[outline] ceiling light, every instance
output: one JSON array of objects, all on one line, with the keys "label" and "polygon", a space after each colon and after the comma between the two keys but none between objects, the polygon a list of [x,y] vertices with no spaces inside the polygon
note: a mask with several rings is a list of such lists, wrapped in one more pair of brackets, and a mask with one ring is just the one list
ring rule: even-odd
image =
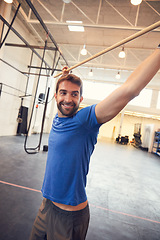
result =
[{"label": "ceiling light", "polygon": [[89,73],[89,76],[92,77],[93,75],[93,73],[92,68]]},{"label": "ceiling light", "polygon": [[87,55],[87,53],[86,46],[84,45],[80,53],[83,55]]},{"label": "ceiling light", "polygon": [[[84,22],[80,21],[67,21],[65,22],[69,23],[68,27],[70,31],[84,32],[84,26],[78,24],[82,24]],[[77,25],[74,25],[75,24]]]},{"label": "ceiling light", "polygon": [[3,0],[7,3],[12,3],[14,1],[12,0]]},{"label": "ceiling light", "polygon": [[72,1],[70,0],[63,0],[64,3],[70,3]]},{"label": "ceiling light", "polygon": [[118,72],[116,76],[116,79],[120,79],[120,72]]},{"label": "ceiling light", "polygon": [[138,5],[143,1],[141,0],[131,0],[131,3],[134,5]]},{"label": "ceiling light", "polygon": [[69,25],[68,26],[69,30],[72,31],[80,32],[84,32],[84,27],[82,26],[75,26],[71,25],[73,26]]},{"label": "ceiling light", "polygon": [[120,59],[121,58],[125,58],[124,46],[123,48],[122,46],[122,49],[120,53],[119,54]]},{"label": "ceiling light", "polygon": [[66,23],[77,24],[82,24],[84,22],[80,21],[75,21],[67,20]]}]

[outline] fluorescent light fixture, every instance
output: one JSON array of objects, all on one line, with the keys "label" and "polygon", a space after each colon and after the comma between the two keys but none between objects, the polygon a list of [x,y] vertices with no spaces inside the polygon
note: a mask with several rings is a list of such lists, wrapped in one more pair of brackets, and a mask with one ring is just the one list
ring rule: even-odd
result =
[{"label": "fluorescent light fixture", "polygon": [[68,25],[69,30],[72,31],[80,32],[84,32],[84,27],[82,26],[74,26]]},{"label": "fluorescent light fixture", "polygon": [[63,0],[64,3],[70,3],[72,1],[70,0]]},{"label": "fluorescent light fixture", "polygon": [[143,1],[141,0],[131,0],[131,3],[134,5],[138,5]]},{"label": "fluorescent light fixture", "polygon": [[[80,24],[82,24],[82,21],[66,21],[67,24],[68,22],[68,27],[70,31],[83,32],[84,32],[84,26],[79,25]],[[77,23],[78,25],[76,25]]]},{"label": "fluorescent light fixture", "polygon": [[12,3],[14,1],[12,0],[3,0],[7,3]]},{"label": "fluorescent light fixture", "polygon": [[83,55],[87,55],[87,53],[86,46],[84,44],[83,48],[82,48],[80,53]]},{"label": "fluorescent light fixture", "polygon": [[125,54],[124,47],[122,47],[122,49],[120,53],[119,54],[119,58],[125,58]]}]

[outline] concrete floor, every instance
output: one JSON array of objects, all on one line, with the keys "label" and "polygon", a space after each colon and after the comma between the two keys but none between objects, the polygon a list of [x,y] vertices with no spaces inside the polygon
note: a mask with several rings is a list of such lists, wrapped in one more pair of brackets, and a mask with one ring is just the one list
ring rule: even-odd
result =
[{"label": "concrete floor", "polygon": [[[91,218],[89,229],[87,236],[87,240],[160,240],[160,157],[137,149],[130,145],[126,146],[114,143],[101,141],[99,140],[91,160],[90,169],[87,187],[88,199],[90,204]],[[24,140],[24,136],[15,136],[11,137],[0,137],[0,231],[0,240],[28,240],[32,225],[42,200],[40,191],[43,179],[47,154],[42,151],[35,155],[26,154],[23,148]],[[35,147],[38,142],[38,135],[32,135],[27,142],[30,147]],[[42,146],[47,143],[48,135],[43,135],[43,139]],[[23,186],[28,188],[21,188]]]}]

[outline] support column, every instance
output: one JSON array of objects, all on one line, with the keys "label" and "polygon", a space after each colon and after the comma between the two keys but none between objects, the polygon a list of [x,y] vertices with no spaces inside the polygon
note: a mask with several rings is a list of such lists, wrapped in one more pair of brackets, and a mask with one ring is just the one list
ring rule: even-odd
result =
[{"label": "support column", "polygon": [[122,127],[124,116],[125,109],[123,109],[121,113],[121,117],[119,129],[118,136],[121,136]]},{"label": "support column", "polygon": [[[10,21],[11,15],[11,4],[8,4],[6,3],[2,0],[0,0],[0,15],[8,21]],[[2,41],[8,29],[8,27],[4,25],[3,21],[0,20],[0,41]],[[0,50],[0,57],[2,60],[5,53],[5,50],[4,45]],[[0,73],[0,80],[1,78],[0,82],[3,82],[4,76],[3,78],[4,74],[4,71],[1,70]],[[3,69],[5,67],[4,62],[3,64],[1,60],[0,63],[0,69]]]},{"label": "support column", "polygon": [[159,90],[153,90],[152,93],[151,105],[150,108],[155,109],[156,109],[157,105],[158,98]]},{"label": "support column", "polygon": [[[11,6],[12,4],[5,3],[3,0],[0,0],[0,15],[2,15],[2,17],[6,19],[6,21],[10,22],[11,14]],[[3,23],[4,22],[0,21],[0,36],[1,36],[3,32],[2,40],[4,35],[5,34],[8,29],[9,28],[5,26],[3,30]]]},{"label": "support column", "polygon": [[[55,97],[50,104],[51,104],[50,108],[48,109],[51,110],[47,113],[48,117],[48,118],[46,122],[46,129],[45,129],[47,133],[49,133],[51,129],[52,124],[54,116],[55,116],[56,112],[57,111]],[[56,79],[54,77],[50,77],[50,86],[51,88],[50,93],[50,97],[53,96],[54,92],[55,94],[56,86]],[[57,71],[54,73],[57,74]]]}]

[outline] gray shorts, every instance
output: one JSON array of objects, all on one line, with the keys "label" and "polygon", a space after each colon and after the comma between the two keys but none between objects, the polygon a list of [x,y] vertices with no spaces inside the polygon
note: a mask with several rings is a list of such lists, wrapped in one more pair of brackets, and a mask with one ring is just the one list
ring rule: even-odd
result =
[{"label": "gray shorts", "polygon": [[89,206],[87,205],[84,209],[77,211],[66,211],[59,208],[52,203],[53,202],[49,200],[45,198],[44,198],[39,210],[33,226],[30,238],[30,240],[85,240],[88,228],[90,215],[89,210]]}]

